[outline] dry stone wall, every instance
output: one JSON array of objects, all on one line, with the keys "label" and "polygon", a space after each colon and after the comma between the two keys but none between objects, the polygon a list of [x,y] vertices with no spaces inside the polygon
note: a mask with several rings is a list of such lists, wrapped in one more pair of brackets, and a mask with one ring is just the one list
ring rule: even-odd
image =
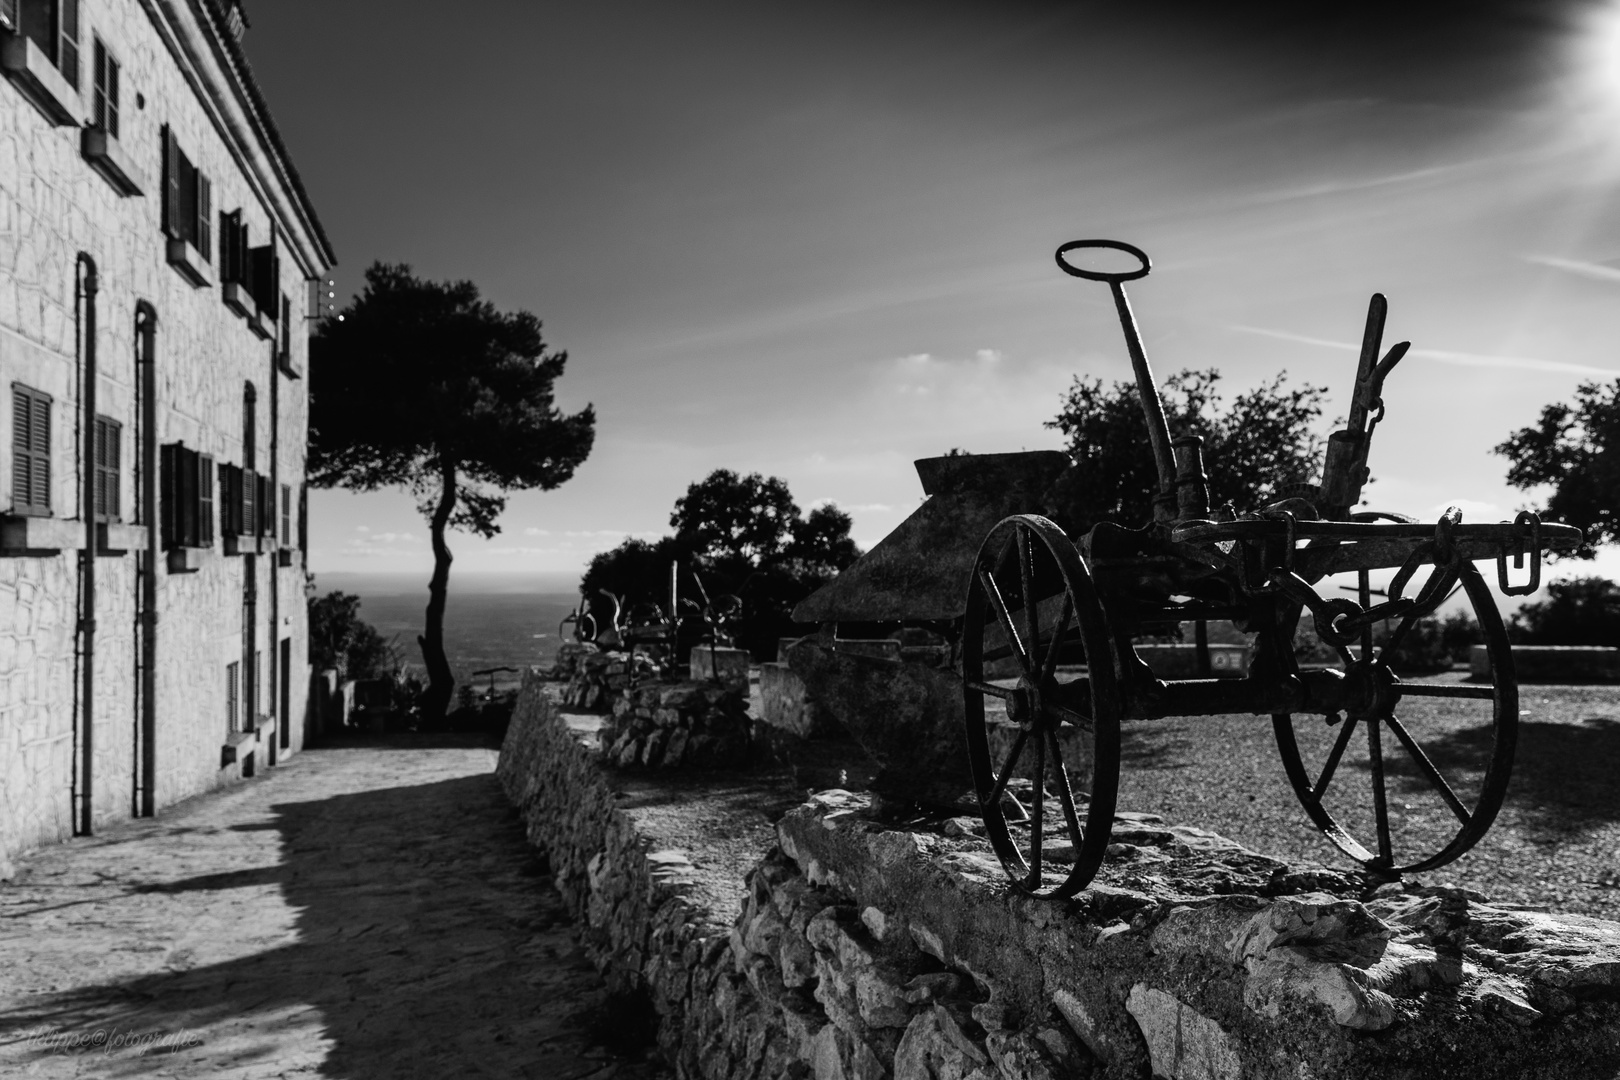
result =
[{"label": "dry stone wall", "polygon": [[825,791],[779,820],[774,847],[747,874],[740,903],[717,903],[700,855],[650,844],[590,737],[570,730],[533,677],[522,693],[500,759],[499,776],[581,920],[587,945],[616,987],[646,994],[660,1017],[659,1042],[681,1077],[721,1080],[787,1077],[827,1080],[1018,1080],[1065,1077],[1303,1080],[1370,1078],[1612,1077],[1620,1066],[1620,926],[1602,921],[1507,910],[1461,889],[1385,886],[1368,895],[1344,872],[1284,865],[1199,829],[1168,825],[1150,815],[1121,815],[1105,874],[1073,902],[1057,903],[1013,895],[972,820],[956,818],[930,830],[892,828],[871,818],[866,797]]}]

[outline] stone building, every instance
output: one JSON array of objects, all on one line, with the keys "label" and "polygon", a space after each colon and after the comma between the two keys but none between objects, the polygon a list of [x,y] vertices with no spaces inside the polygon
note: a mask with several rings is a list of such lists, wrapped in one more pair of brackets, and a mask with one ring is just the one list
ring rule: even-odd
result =
[{"label": "stone building", "polygon": [[335,258],[241,51],[246,22],[239,0],[0,0],[0,391],[10,399],[0,418],[0,875],[10,853],[158,809],[276,763],[302,747],[308,692],[303,484],[308,410],[305,374],[314,291]]}]

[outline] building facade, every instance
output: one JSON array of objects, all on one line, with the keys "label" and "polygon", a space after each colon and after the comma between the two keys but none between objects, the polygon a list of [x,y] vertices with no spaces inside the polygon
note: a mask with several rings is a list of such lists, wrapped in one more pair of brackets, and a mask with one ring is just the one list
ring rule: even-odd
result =
[{"label": "building facade", "polygon": [[10,399],[0,423],[0,875],[11,853],[141,815],[275,764],[302,748],[308,693],[303,480],[306,448],[308,330],[317,292],[334,256],[243,57],[240,41],[247,25],[238,0],[0,0],[0,391]]}]

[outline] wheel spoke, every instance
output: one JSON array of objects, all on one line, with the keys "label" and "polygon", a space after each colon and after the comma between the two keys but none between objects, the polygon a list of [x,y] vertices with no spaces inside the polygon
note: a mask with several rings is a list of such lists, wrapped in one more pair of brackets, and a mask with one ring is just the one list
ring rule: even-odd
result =
[{"label": "wheel spoke", "polygon": [[1054,675],[1059,649],[1073,611],[1073,598],[1071,593],[1065,588],[1063,602],[1058,619],[1054,624],[1051,638],[1041,666],[1040,682],[1042,686],[1049,684]]},{"label": "wheel spoke", "polygon": [[1003,700],[1010,700],[1017,695],[1013,688],[999,686],[989,683],[964,678],[964,686],[969,689],[985,695]]},{"label": "wheel spoke", "polygon": [[1083,841],[1083,835],[1066,770],[1063,763],[1061,750],[1055,730],[1047,727],[1046,734],[1053,757],[1054,769],[1054,778],[1059,798],[1067,824],[1071,843],[1077,852]]},{"label": "wheel spoke", "polygon": [[1013,775],[1013,770],[1024,746],[1028,732],[1021,727],[1010,748],[989,795],[983,800],[986,807],[995,806]]},{"label": "wheel spoke", "polygon": [[[1371,606],[1371,597],[1370,574],[1368,570],[1364,569],[1358,572],[1358,598],[1363,612]],[[1370,658],[1373,653],[1373,632],[1371,622],[1362,627],[1361,635],[1362,659]]]},{"label": "wheel spoke", "polygon": [[1026,674],[1031,674],[1032,664],[1026,648],[1013,625],[1010,613],[992,576],[988,571],[980,569],[979,573],[982,586],[999,625],[1008,638],[1013,650]]},{"label": "wheel spoke", "polygon": [[1400,687],[1401,697],[1421,697],[1459,699],[1475,699],[1494,700],[1497,694],[1497,687],[1493,685],[1477,685],[1414,683],[1401,682]]},{"label": "wheel spoke", "polygon": [[1372,776],[1374,805],[1380,859],[1383,866],[1393,866],[1393,861],[1384,768],[1381,745],[1380,718],[1375,715],[1367,718],[1368,745]]},{"label": "wheel spoke", "polygon": [[1342,722],[1342,727],[1326,761],[1319,777],[1312,790],[1312,799],[1319,803],[1328,787],[1355,728],[1357,721],[1355,717],[1346,717]]},{"label": "wheel spoke", "polygon": [[1472,815],[1427,755],[1419,746],[1399,719],[1392,714],[1385,721],[1425,776],[1464,826],[1470,824]]},{"label": "wheel spoke", "polygon": [[1040,665],[1037,656],[1040,644],[1038,608],[1035,602],[1033,583],[1033,534],[1028,530],[1020,528],[1015,533],[1019,562],[1019,575],[1021,595],[1024,608],[1027,650],[1031,675]]},{"label": "wheel spoke", "polygon": [[1043,702],[1043,711],[1086,731],[1093,731],[1093,725],[1090,717],[1070,707],[1048,702]]},{"label": "wheel spoke", "polygon": [[1030,848],[1028,888],[1037,890],[1041,883],[1044,816],[1045,741],[1038,738],[1035,742],[1035,768],[1032,778],[1033,782],[1030,833]]}]

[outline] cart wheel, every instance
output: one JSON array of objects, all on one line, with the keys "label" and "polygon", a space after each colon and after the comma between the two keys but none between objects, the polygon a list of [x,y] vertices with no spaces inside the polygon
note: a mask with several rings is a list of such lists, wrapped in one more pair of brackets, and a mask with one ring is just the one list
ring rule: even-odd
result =
[{"label": "cart wheel", "polygon": [[[1022,515],[1004,519],[989,533],[978,554],[967,596],[962,649],[967,744],[976,792],[991,844],[1015,887],[1034,896],[1066,898],[1082,890],[1098,870],[1109,841],[1118,786],[1120,702],[1110,632],[1091,575],[1073,544],[1058,526],[1042,516]],[[1077,644],[1083,648],[1089,677],[1068,681],[1056,671],[1060,650]],[[1004,708],[1009,725],[994,724],[997,734],[1011,730],[1010,745],[992,757],[992,726],[987,720],[987,698],[993,718]],[[1047,836],[1054,821],[1062,827],[1062,839]]]},{"label": "cart wheel", "polygon": [[[1488,830],[1504,799],[1514,755],[1519,710],[1516,678],[1504,626],[1487,584],[1473,564],[1464,562],[1457,575],[1483,635],[1490,669],[1484,682],[1422,681],[1412,662],[1420,642],[1413,642],[1414,617],[1390,622],[1389,646],[1374,647],[1370,627],[1357,642],[1340,649],[1343,673],[1368,687],[1368,707],[1325,720],[1320,714],[1274,714],[1274,732],[1287,776],[1309,817],[1327,839],[1377,877],[1390,878],[1443,866],[1467,852]],[[1285,671],[1293,671],[1292,632],[1299,613],[1296,608],[1266,645]]]}]

